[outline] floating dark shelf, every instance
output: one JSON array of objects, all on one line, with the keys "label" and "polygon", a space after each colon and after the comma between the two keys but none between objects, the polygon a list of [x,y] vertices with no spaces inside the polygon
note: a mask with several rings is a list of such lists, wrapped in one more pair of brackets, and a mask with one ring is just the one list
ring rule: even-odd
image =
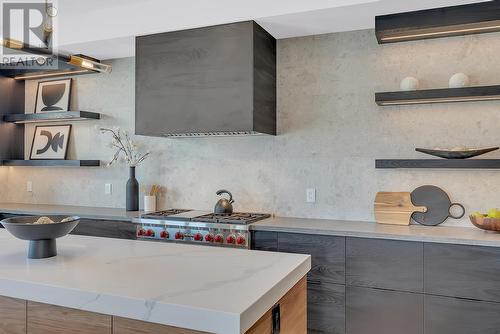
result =
[{"label": "floating dark shelf", "polygon": [[100,166],[100,160],[3,160],[2,163],[3,166],[16,166],[49,167],[96,167]]},{"label": "floating dark shelf", "polygon": [[426,90],[385,92],[375,93],[375,99],[376,103],[381,106],[396,105],[408,105],[415,104],[438,103],[462,102],[496,100],[500,100],[500,85],[496,85],[492,86],[484,86],[457,88],[434,89]]},{"label": "floating dark shelf", "polygon": [[52,122],[57,121],[72,121],[79,120],[100,119],[100,114],[98,113],[83,111],[68,111],[64,112],[54,112],[26,114],[8,114],[4,115],[3,119],[5,122],[20,123]]},{"label": "floating dark shelf", "polygon": [[435,169],[500,169],[500,159],[386,159],[382,160],[376,160],[376,169],[416,169],[420,168]]},{"label": "floating dark shelf", "polygon": [[500,31],[500,1],[486,1],[478,3],[447,7],[430,9],[404,13],[376,16],[375,23],[376,36],[379,44],[388,43],[453,36],[494,32]]}]

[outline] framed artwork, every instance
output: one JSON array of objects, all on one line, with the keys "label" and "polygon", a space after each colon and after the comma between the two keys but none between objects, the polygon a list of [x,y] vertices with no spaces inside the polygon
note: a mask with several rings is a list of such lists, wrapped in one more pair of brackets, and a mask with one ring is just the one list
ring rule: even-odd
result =
[{"label": "framed artwork", "polygon": [[69,138],[71,131],[71,125],[54,125],[52,126],[36,126],[35,129],[30,155],[30,160],[66,160]]},{"label": "framed artwork", "polygon": [[38,83],[38,86],[36,98],[35,113],[58,112],[69,111],[72,80],[73,79],[64,79],[60,80],[44,81]]}]

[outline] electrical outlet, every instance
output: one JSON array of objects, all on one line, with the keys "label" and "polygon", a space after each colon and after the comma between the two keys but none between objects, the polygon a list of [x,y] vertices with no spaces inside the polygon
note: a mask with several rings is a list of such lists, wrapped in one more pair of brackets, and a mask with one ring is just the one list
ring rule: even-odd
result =
[{"label": "electrical outlet", "polygon": [[309,203],[315,203],[316,201],[316,190],[313,188],[310,188],[306,189],[306,202]]},{"label": "electrical outlet", "polygon": [[105,186],[105,194],[107,195],[111,195],[112,193],[112,184],[110,183],[106,183]]},{"label": "electrical outlet", "polygon": [[33,192],[33,186],[32,181],[27,181],[26,190],[28,192]]}]

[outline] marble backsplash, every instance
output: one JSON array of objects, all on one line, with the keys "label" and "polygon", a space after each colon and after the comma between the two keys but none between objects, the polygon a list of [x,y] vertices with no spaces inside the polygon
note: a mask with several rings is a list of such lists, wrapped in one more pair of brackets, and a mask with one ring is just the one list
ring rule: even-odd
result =
[{"label": "marble backsplash", "polygon": [[[500,34],[496,33],[379,46],[376,42],[373,29],[282,40],[278,44],[278,118],[279,136],[243,137],[219,137],[180,139],[137,137],[144,147],[153,151],[152,157],[136,171],[141,184],[159,183],[167,189],[159,200],[160,207],[211,209],[217,198],[215,191],[223,187],[234,192],[236,210],[271,212],[281,216],[361,220],[373,220],[373,202],[376,191],[410,191],[421,185],[430,184],[440,186],[448,192],[452,200],[463,203],[469,212],[500,206],[500,193],[495,190],[500,181],[500,172],[476,170],[375,170],[374,165],[376,158],[424,158],[423,154],[413,151],[415,147],[452,147],[459,146],[480,147],[500,145],[499,102],[484,102],[393,107],[378,107],[373,100],[375,91],[397,90],[401,79],[407,76],[420,78],[422,88],[446,87],[450,76],[458,71],[469,74],[473,85],[499,84],[500,71],[497,58],[500,53]],[[9,168],[0,170],[0,182],[7,183],[6,191],[0,191],[2,201],[93,206],[123,207],[128,170],[124,165],[108,168]],[[98,126],[117,126],[134,131],[134,58],[112,60],[113,72],[109,75],[75,77],[71,109],[101,112],[104,116],[101,121],[74,122],[69,153],[69,158],[109,160],[113,152],[107,145],[109,139],[99,133]],[[26,90],[26,108],[33,111],[37,83],[28,80]],[[306,203],[306,188],[316,188],[316,203]],[[26,125],[26,151],[28,155],[34,126]],[[448,220],[447,225],[470,225],[466,217],[459,221]],[[112,195],[104,195],[104,183],[113,183]],[[26,181],[33,181],[33,193],[26,192]],[[500,158],[500,152],[489,153],[489,158]]]}]

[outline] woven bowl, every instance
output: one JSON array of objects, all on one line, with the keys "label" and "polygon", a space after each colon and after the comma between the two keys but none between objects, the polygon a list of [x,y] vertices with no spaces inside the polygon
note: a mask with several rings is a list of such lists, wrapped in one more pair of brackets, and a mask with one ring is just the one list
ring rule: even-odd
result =
[{"label": "woven bowl", "polygon": [[481,229],[489,231],[493,231],[500,232],[500,219],[498,218],[491,218],[483,216],[480,216],[470,215],[469,218],[473,225]]}]

